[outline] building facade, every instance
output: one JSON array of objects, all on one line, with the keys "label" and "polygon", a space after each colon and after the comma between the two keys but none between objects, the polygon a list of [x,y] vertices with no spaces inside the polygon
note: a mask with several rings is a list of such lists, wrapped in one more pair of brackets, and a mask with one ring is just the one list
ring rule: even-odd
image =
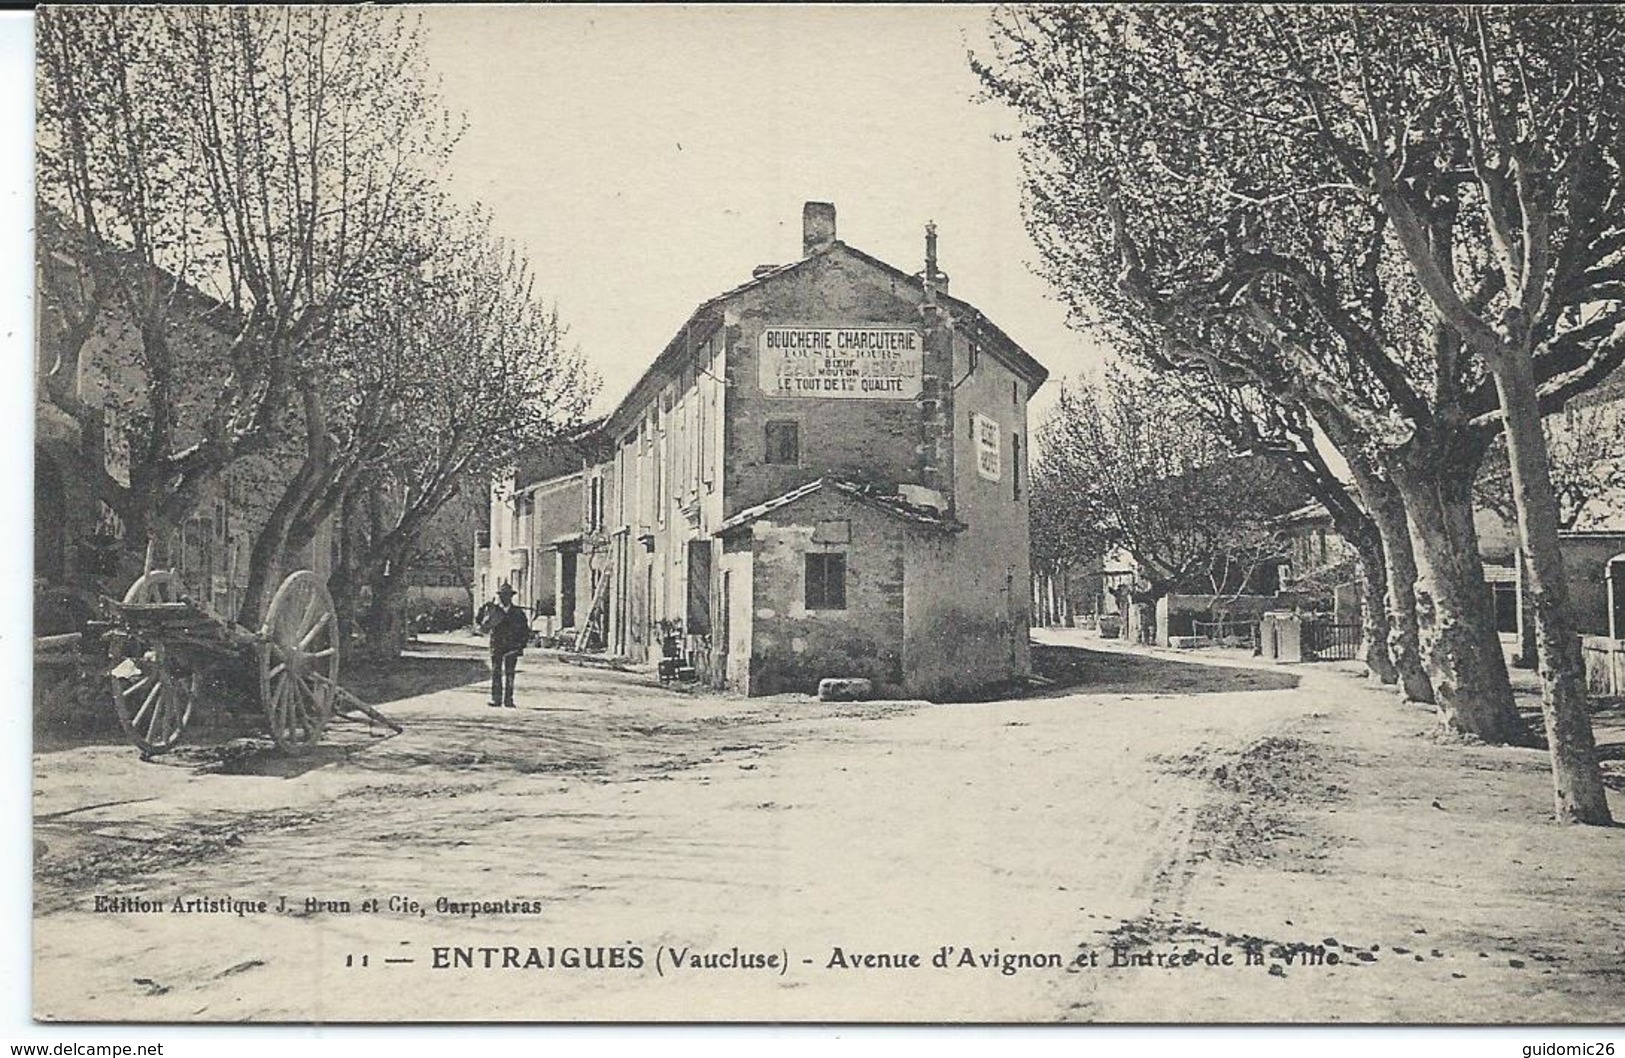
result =
[{"label": "building facade", "polygon": [[[95,277],[81,262],[82,237],[53,213],[40,211],[36,263],[34,562],[36,632],[43,634],[78,630],[98,596],[120,597],[143,571],[146,549],[131,538],[119,509],[120,498],[132,487],[132,448],[142,443],[136,424],[150,415],[139,328],[114,296],[94,297]],[[236,459],[199,490],[197,502],[161,549],[186,594],[216,614],[235,616],[247,586],[251,549],[280,488],[298,465],[298,451],[276,450]],[[177,446],[190,445],[218,392],[220,373],[235,331],[229,313],[197,291],[175,282],[175,311],[165,336],[183,370],[173,392]],[[333,527],[325,522],[308,545],[284,557],[277,572],[309,567],[325,577],[331,565]]]},{"label": "building facade", "polygon": [[[923,271],[904,272],[838,240],[834,206],[808,202],[803,213],[803,257],[787,265],[758,267],[749,281],[698,306],[622,402],[582,443],[582,459],[569,473],[530,483],[532,525],[544,509],[580,512],[573,530],[540,542],[551,566],[558,622],[617,655],[653,660],[672,642],[711,683],[751,694],[813,690],[821,677],[868,676],[885,694],[953,698],[1022,679],[1029,673],[1028,403],[1047,371],[974,307],[949,295],[928,225]],[[493,518],[490,569],[497,570],[498,526]]]}]

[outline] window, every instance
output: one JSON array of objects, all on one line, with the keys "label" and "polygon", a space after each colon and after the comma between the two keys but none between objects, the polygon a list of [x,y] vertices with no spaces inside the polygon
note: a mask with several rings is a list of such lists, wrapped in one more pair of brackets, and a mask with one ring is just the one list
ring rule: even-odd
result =
[{"label": "window", "polygon": [[1021,460],[1021,438],[1019,433],[1012,433],[1012,499],[1019,501],[1022,495],[1021,474],[1022,465]]},{"label": "window", "polygon": [[589,487],[588,525],[589,531],[601,530],[604,526],[604,482],[602,477],[594,477],[590,480]]},{"label": "window", "polygon": [[841,553],[808,553],[806,557],[806,610],[834,610],[846,608],[845,587],[845,555]]},{"label": "window", "polygon": [[687,604],[685,630],[690,635],[709,635],[711,630],[712,543],[709,538],[687,541]]},{"label": "window", "polygon": [[766,423],[766,451],[765,462],[769,464],[794,465],[799,464],[799,423],[786,421]]},{"label": "window", "polygon": [[667,501],[665,492],[666,474],[666,445],[663,433],[652,456],[654,460],[653,494],[652,501],[657,522],[663,526],[665,520],[665,509]]}]

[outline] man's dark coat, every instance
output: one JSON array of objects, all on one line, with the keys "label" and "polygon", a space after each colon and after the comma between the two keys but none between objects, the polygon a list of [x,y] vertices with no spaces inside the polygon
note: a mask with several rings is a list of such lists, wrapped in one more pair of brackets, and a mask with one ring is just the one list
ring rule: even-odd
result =
[{"label": "man's dark coat", "polygon": [[483,624],[488,629],[490,650],[493,656],[522,651],[529,641],[530,629],[528,620],[521,607],[511,606],[506,610],[495,604],[489,606]]}]

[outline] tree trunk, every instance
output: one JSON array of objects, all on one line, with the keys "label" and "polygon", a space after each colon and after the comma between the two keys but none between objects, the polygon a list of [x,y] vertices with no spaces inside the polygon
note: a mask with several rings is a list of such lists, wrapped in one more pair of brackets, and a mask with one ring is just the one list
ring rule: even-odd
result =
[{"label": "tree trunk", "polygon": [[1405,700],[1435,704],[1435,694],[1421,647],[1415,590],[1418,572],[1403,499],[1394,483],[1381,475],[1364,450],[1363,441],[1330,408],[1316,408],[1316,418],[1335,447],[1344,456],[1360,500],[1378,538],[1383,553],[1386,587],[1384,594],[1388,618],[1389,654],[1398,675],[1398,685]]},{"label": "tree trunk", "polygon": [[305,454],[292,479],[286,484],[257,536],[251,549],[249,574],[237,622],[248,628],[258,628],[263,621],[263,611],[271,580],[285,560],[291,529],[309,501],[313,491],[330,473],[330,441],[325,428],[326,414],[313,379],[306,378],[300,388],[301,406],[304,418]]},{"label": "tree trunk", "polygon": [[285,502],[279,501],[257,533],[250,552],[248,574],[236,622],[246,628],[258,629],[264,621],[265,608],[273,579],[277,576],[283,563],[287,526],[290,512],[284,510]]},{"label": "tree trunk", "polygon": [[1503,413],[1519,538],[1535,618],[1539,672],[1542,683],[1542,709],[1553,774],[1556,816],[1559,821],[1608,826],[1612,821],[1601,776],[1587,706],[1587,691],[1580,640],[1572,624],[1566,572],[1558,543],[1559,511],[1551,482],[1549,460],[1542,431],[1536,389],[1530,357],[1512,352],[1491,361]]},{"label": "tree trunk", "polygon": [[341,664],[347,664],[353,652],[357,629],[356,607],[356,534],[355,523],[358,498],[357,493],[349,492],[342,497],[334,524],[337,553],[328,578],[328,587],[334,602],[336,623],[338,629]]},{"label": "tree trunk", "polygon": [[1399,673],[1389,651],[1390,627],[1385,599],[1387,583],[1386,564],[1379,540],[1364,539],[1354,542],[1358,553],[1362,592],[1361,607],[1362,641],[1366,665],[1382,684],[1391,686],[1399,683]]},{"label": "tree trunk", "polygon": [[153,513],[147,520],[143,550],[142,568],[144,572],[159,570],[169,571],[176,568],[180,557],[172,546],[173,540],[178,526]]},{"label": "tree trunk", "polygon": [[1493,598],[1485,582],[1471,506],[1471,469],[1445,457],[1435,445],[1394,457],[1391,476],[1404,504],[1419,575],[1416,590],[1418,625],[1437,706],[1446,725],[1492,744],[1530,744],[1530,733],[1516,709],[1493,615]]},{"label": "tree trunk", "polygon": [[1418,624],[1415,589],[1418,573],[1402,499],[1392,483],[1380,477],[1360,459],[1350,460],[1351,473],[1382,543],[1386,584],[1384,595],[1388,617],[1389,652],[1399,678],[1398,684],[1404,699],[1431,704],[1435,702],[1434,690],[1422,656]]},{"label": "tree trunk", "polygon": [[361,626],[365,634],[365,652],[368,657],[376,659],[397,659],[404,650],[408,631],[405,616],[407,578],[402,574],[393,571],[373,578],[371,602],[361,620]]}]

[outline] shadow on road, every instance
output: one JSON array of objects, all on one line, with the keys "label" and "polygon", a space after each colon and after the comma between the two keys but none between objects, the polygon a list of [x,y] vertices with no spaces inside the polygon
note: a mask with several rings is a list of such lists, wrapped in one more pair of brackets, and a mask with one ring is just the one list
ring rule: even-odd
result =
[{"label": "shadow on road", "polygon": [[1246,691],[1291,690],[1299,685],[1299,676],[1284,672],[1168,660],[1160,657],[1114,651],[1098,651],[1081,647],[1033,644],[1032,652],[1034,674],[1049,682],[1030,691],[1027,697],[1049,697],[1080,692],[1132,694],[1195,694]]},{"label": "shadow on road", "polygon": [[[479,652],[438,649],[432,654],[409,654],[390,660],[360,660],[347,665],[340,675],[342,684],[365,703],[383,706],[405,699],[480,682],[489,678],[489,664]],[[110,696],[101,692],[100,684],[87,684],[80,694],[47,716],[36,706],[34,729],[34,752],[56,752],[91,745],[119,744],[126,739],[117,721]],[[270,747],[263,708],[258,701],[212,689],[199,694],[178,753],[186,746],[210,745],[216,747],[234,740],[259,740]],[[322,764],[308,755],[289,764],[291,776]],[[250,774],[270,774],[261,770]]]},{"label": "shadow on road", "polygon": [[489,678],[489,665],[483,656],[473,652],[460,656],[449,656],[438,650],[435,655],[413,654],[382,661],[357,661],[348,666],[341,679],[344,686],[362,700],[374,705],[378,705],[462,686]]}]

